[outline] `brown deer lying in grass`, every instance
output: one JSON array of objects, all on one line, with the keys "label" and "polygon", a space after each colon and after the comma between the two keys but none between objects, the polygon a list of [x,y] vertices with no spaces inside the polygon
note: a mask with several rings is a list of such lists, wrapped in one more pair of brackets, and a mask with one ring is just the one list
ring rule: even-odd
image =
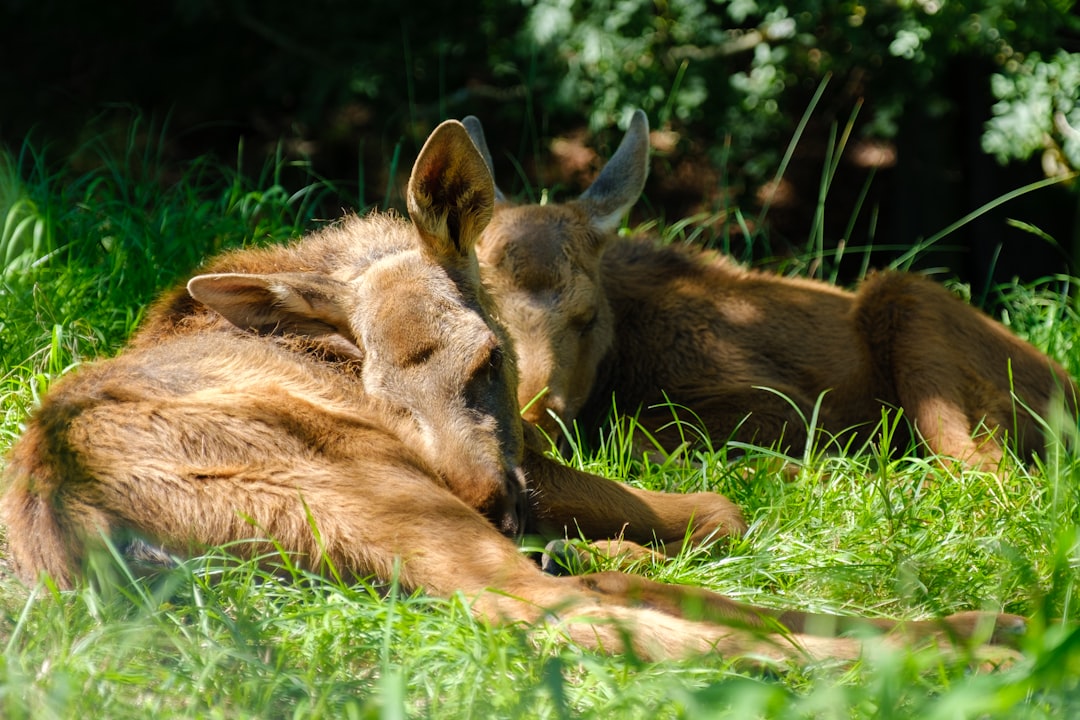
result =
[{"label": "brown deer lying in grass", "polygon": [[[873,436],[885,408],[900,408],[924,449],[988,470],[999,466],[1006,435],[1025,458],[1045,447],[1038,417],[1060,396],[1075,418],[1079,390],[1059,365],[935,283],[912,273],[882,272],[869,276],[854,293],[820,282],[749,270],[720,255],[677,247],[660,247],[648,239],[617,239],[613,230],[643,190],[648,168],[648,123],[639,109],[615,154],[594,182],[578,199],[561,204],[515,206],[501,201],[477,248],[483,278],[498,306],[498,316],[515,340],[520,378],[518,398],[529,419],[555,437],[576,419],[584,434],[595,432],[613,408],[638,417],[638,423],[672,450],[686,431],[672,421],[672,406],[681,410],[681,420],[698,421],[711,438],[804,449],[809,421],[820,398],[818,428],[841,447]],[[491,167],[491,160],[479,121],[467,117],[465,124]],[[902,423],[891,439],[894,450],[907,448],[913,438]]]},{"label": "brown deer lying in grass", "polygon": [[[630,540],[697,538],[743,530],[742,518],[729,500],[711,493],[677,496],[637,491],[563,466],[531,449],[518,414],[513,356],[479,280],[474,244],[493,211],[494,187],[484,162],[459,122],[437,128],[418,157],[407,189],[411,223],[385,214],[351,219],[286,247],[228,253],[156,305],[127,349],[113,359],[85,366],[53,386],[10,453],[1,505],[12,562],[28,581],[45,572],[62,588],[73,585],[88,554],[109,538],[118,545],[137,538],[181,555],[242,539],[236,550],[258,556],[273,550],[272,539],[301,566],[319,570],[331,564],[345,576],[391,578],[398,560],[401,585],[446,597],[460,591],[471,596],[475,613],[492,620],[536,621],[556,611],[575,641],[611,651],[630,648],[649,657],[714,651],[761,658],[856,657],[859,641],[800,633],[810,616],[748,607],[701,589],[663,585],[613,571],[579,578],[545,575],[509,538],[520,530],[577,528],[596,538],[612,537],[625,527]],[[968,613],[933,622],[901,624],[895,636],[904,638],[998,631],[1006,637],[1024,626],[1021,618]],[[774,616],[796,633],[775,632]],[[892,630],[893,622],[853,621]]]}]

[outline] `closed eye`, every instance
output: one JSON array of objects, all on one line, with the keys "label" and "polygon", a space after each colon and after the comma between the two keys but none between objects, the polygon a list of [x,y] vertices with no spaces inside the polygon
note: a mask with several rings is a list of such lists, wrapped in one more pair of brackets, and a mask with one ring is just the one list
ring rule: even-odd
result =
[{"label": "closed eye", "polygon": [[597,321],[597,316],[595,313],[588,316],[583,316],[576,318],[571,321],[571,327],[579,333],[583,335],[587,334],[595,328]]},{"label": "closed eye", "polygon": [[429,344],[420,344],[413,347],[402,357],[402,367],[411,367],[424,364],[435,354],[437,347],[433,342]]},{"label": "closed eye", "polygon": [[503,371],[505,363],[504,350],[495,335],[491,334],[487,340],[478,348],[471,365],[470,377],[477,378],[483,375],[489,378],[499,374]]},{"label": "closed eye", "polygon": [[500,372],[504,363],[504,353],[500,345],[492,348],[488,361],[488,366],[491,372]]}]

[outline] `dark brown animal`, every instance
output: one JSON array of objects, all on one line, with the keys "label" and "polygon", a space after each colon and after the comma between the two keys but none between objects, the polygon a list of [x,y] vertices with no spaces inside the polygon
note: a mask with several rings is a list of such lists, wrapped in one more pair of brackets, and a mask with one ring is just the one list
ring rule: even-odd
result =
[{"label": "dark brown animal", "polygon": [[[518,397],[527,418],[554,436],[576,420],[585,434],[595,432],[616,405],[670,449],[694,434],[686,425],[699,425],[717,444],[732,440],[803,452],[817,403],[817,430],[841,449],[874,439],[886,409],[902,411],[905,420],[890,437],[893,449],[907,449],[913,436],[932,454],[955,458],[975,468],[996,469],[1009,442],[1026,458],[1045,447],[1040,417],[1062,398],[1075,418],[1079,391],[1062,367],[929,279],[910,273],[882,272],[869,276],[854,293],[819,281],[786,277],[747,269],[720,255],[675,246],[661,247],[647,239],[618,239],[614,232],[622,215],[641,195],[648,168],[648,123],[638,110],[619,148],[593,184],[578,199],[561,204],[527,205],[498,204],[477,248],[482,274],[517,349],[520,378]],[[469,117],[465,124],[491,165],[479,121]],[[672,423],[674,407],[683,423]]]},{"label": "dark brown animal", "polygon": [[[434,131],[416,161],[407,191],[411,222],[384,215],[354,218],[285,247],[228,254],[156,306],[128,348],[115,358],[87,365],[54,385],[10,453],[0,505],[12,562],[28,581],[46,572],[62,588],[74,584],[88,555],[107,538],[119,545],[136,538],[181,555],[245,539],[235,550],[259,556],[278,546],[304,567],[322,571],[329,563],[346,576],[390,578],[396,571],[403,587],[443,596],[465,592],[477,614],[495,621],[562,617],[573,640],[610,651],[630,648],[649,657],[713,651],[759,658],[857,657],[859,641],[802,634],[803,626],[822,619],[746,606],[697,588],[666,586],[614,571],[580,578],[545,575],[508,537],[520,529],[583,532],[601,539],[623,532],[631,540],[678,541],[742,530],[738,509],[719,495],[672,496],[641,492],[566,467],[535,452],[517,413],[513,356],[479,281],[473,246],[492,211],[495,189],[483,160],[460,124],[448,121]],[[897,631],[896,639],[998,632],[1003,638],[1023,627],[1020,618],[969,613],[926,623],[852,622]],[[776,632],[773,616],[796,632]]]}]

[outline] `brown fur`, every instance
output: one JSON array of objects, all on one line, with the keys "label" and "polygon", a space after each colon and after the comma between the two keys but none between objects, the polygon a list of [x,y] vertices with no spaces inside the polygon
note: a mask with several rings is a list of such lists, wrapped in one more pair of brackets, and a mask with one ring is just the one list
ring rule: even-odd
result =
[{"label": "brown fur", "polygon": [[[777,633],[767,618],[778,615],[700,589],[668,586],[617,573],[565,578],[544,574],[507,536],[522,528],[668,541],[741,531],[744,526],[737,509],[717,494],[670,496],[633,490],[545,459],[516,415],[513,358],[478,281],[473,246],[491,210],[495,191],[482,160],[457,122],[438,127],[421,152],[408,187],[412,223],[384,215],[355,219],[282,248],[228,254],[156,306],[128,348],[115,358],[86,366],[55,384],[10,454],[1,506],[13,563],[28,581],[46,572],[63,588],[75,583],[88,554],[110,540],[144,539],[178,555],[246,539],[235,550],[258,556],[277,545],[303,566],[320,571],[328,562],[348,576],[390,578],[399,562],[402,587],[443,596],[464,592],[479,615],[495,621],[565,617],[565,631],[580,643],[612,651],[631,648],[648,657],[712,651],[759,658],[857,657],[858,641],[800,633],[823,619],[796,612],[781,615],[797,634]],[[935,622],[903,624],[896,638],[1000,633],[1003,640],[1023,626],[1021,618],[974,613]],[[889,631],[894,623],[866,621]]]},{"label": "brown fur", "polygon": [[[749,270],[717,254],[678,247],[657,247],[653,241],[616,239],[613,232],[619,213],[635,202],[644,184],[648,160],[648,127],[639,110],[624,140],[593,186],[578,201],[540,206],[500,203],[478,246],[482,275],[498,306],[498,317],[514,338],[520,372],[519,403],[529,408],[525,416],[553,435],[576,420],[586,433],[596,431],[614,404],[673,449],[686,432],[672,423],[671,401],[684,421],[698,420],[712,439],[774,445],[801,453],[816,401],[821,397],[818,428],[840,448],[871,439],[885,408],[898,408],[928,450],[986,470],[999,467],[1006,434],[1024,458],[1043,449],[1044,439],[1038,418],[1062,398],[1075,418],[1079,390],[1060,365],[930,280],[913,274],[890,272],[872,274],[854,293],[820,282]],[[905,449],[912,439],[903,422],[892,439],[894,449]],[[485,144],[479,124],[473,118],[466,124],[478,145]]]}]

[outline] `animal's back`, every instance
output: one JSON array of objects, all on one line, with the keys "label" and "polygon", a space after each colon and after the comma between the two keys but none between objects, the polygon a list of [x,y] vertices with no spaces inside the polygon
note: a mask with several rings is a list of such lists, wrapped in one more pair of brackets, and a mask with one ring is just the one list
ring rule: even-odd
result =
[{"label": "animal's back", "polygon": [[833,388],[823,407],[839,424],[871,405],[869,394],[871,368],[868,349],[850,322],[854,297],[850,292],[818,281],[782,277],[743,266],[718,253],[677,246],[659,246],[649,238],[612,243],[603,254],[601,278],[615,317],[615,340],[593,402],[610,404],[613,394],[626,400],[623,410],[633,412],[637,405],[663,403],[666,398],[693,408],[697,397],[713,388],[763,386],[796,393],[813,402],[819,388]]},{"label": "animal's back", "polygon": [[[285,244],[236,249],[214,257],[199,270],[204,273],[268,274],[282,272],[323,274],[346,281],[360,273],[378,259],[416,249],[416,241],[406,221],[392,213],[362,216],[350,214],[317,230]],[[143,321],[128,343],[133,346],[152,346],[173,335],[195,333],[218,329],[231,329],[232,323],[197,300],[181,285],[166,292],[150,306]]]},{"label": "animal's back", "polygon": [[363,393],[358,381],[273,340],[239,332],[222,332],[208,341],[204,335],[179,336],[156,346],[132,349],[113,359],[88,365],[54,385],[12,451],[5,472],[6,493],[0,501],[0,515],[8,528],[9,551],[17,568],[30,578],[44,569],[62,585],[70,585],[87,549],[100,545],[100,533],[118,539],[141,536],[182,555],[253,533],[250,524],[268,531],[284,521],[292,527],[272,533],[316,554],[313,535],[304,529],[300,501],[317,507],[319,494],[333,487],[318,480],[324,467],[365,465],[365,469],[340,478],[364,493],[365,482],[384,483],[391,467],[399,478],[412,472],[429,482],[437,476],[407,448],[414,442],[400,417]]}]

